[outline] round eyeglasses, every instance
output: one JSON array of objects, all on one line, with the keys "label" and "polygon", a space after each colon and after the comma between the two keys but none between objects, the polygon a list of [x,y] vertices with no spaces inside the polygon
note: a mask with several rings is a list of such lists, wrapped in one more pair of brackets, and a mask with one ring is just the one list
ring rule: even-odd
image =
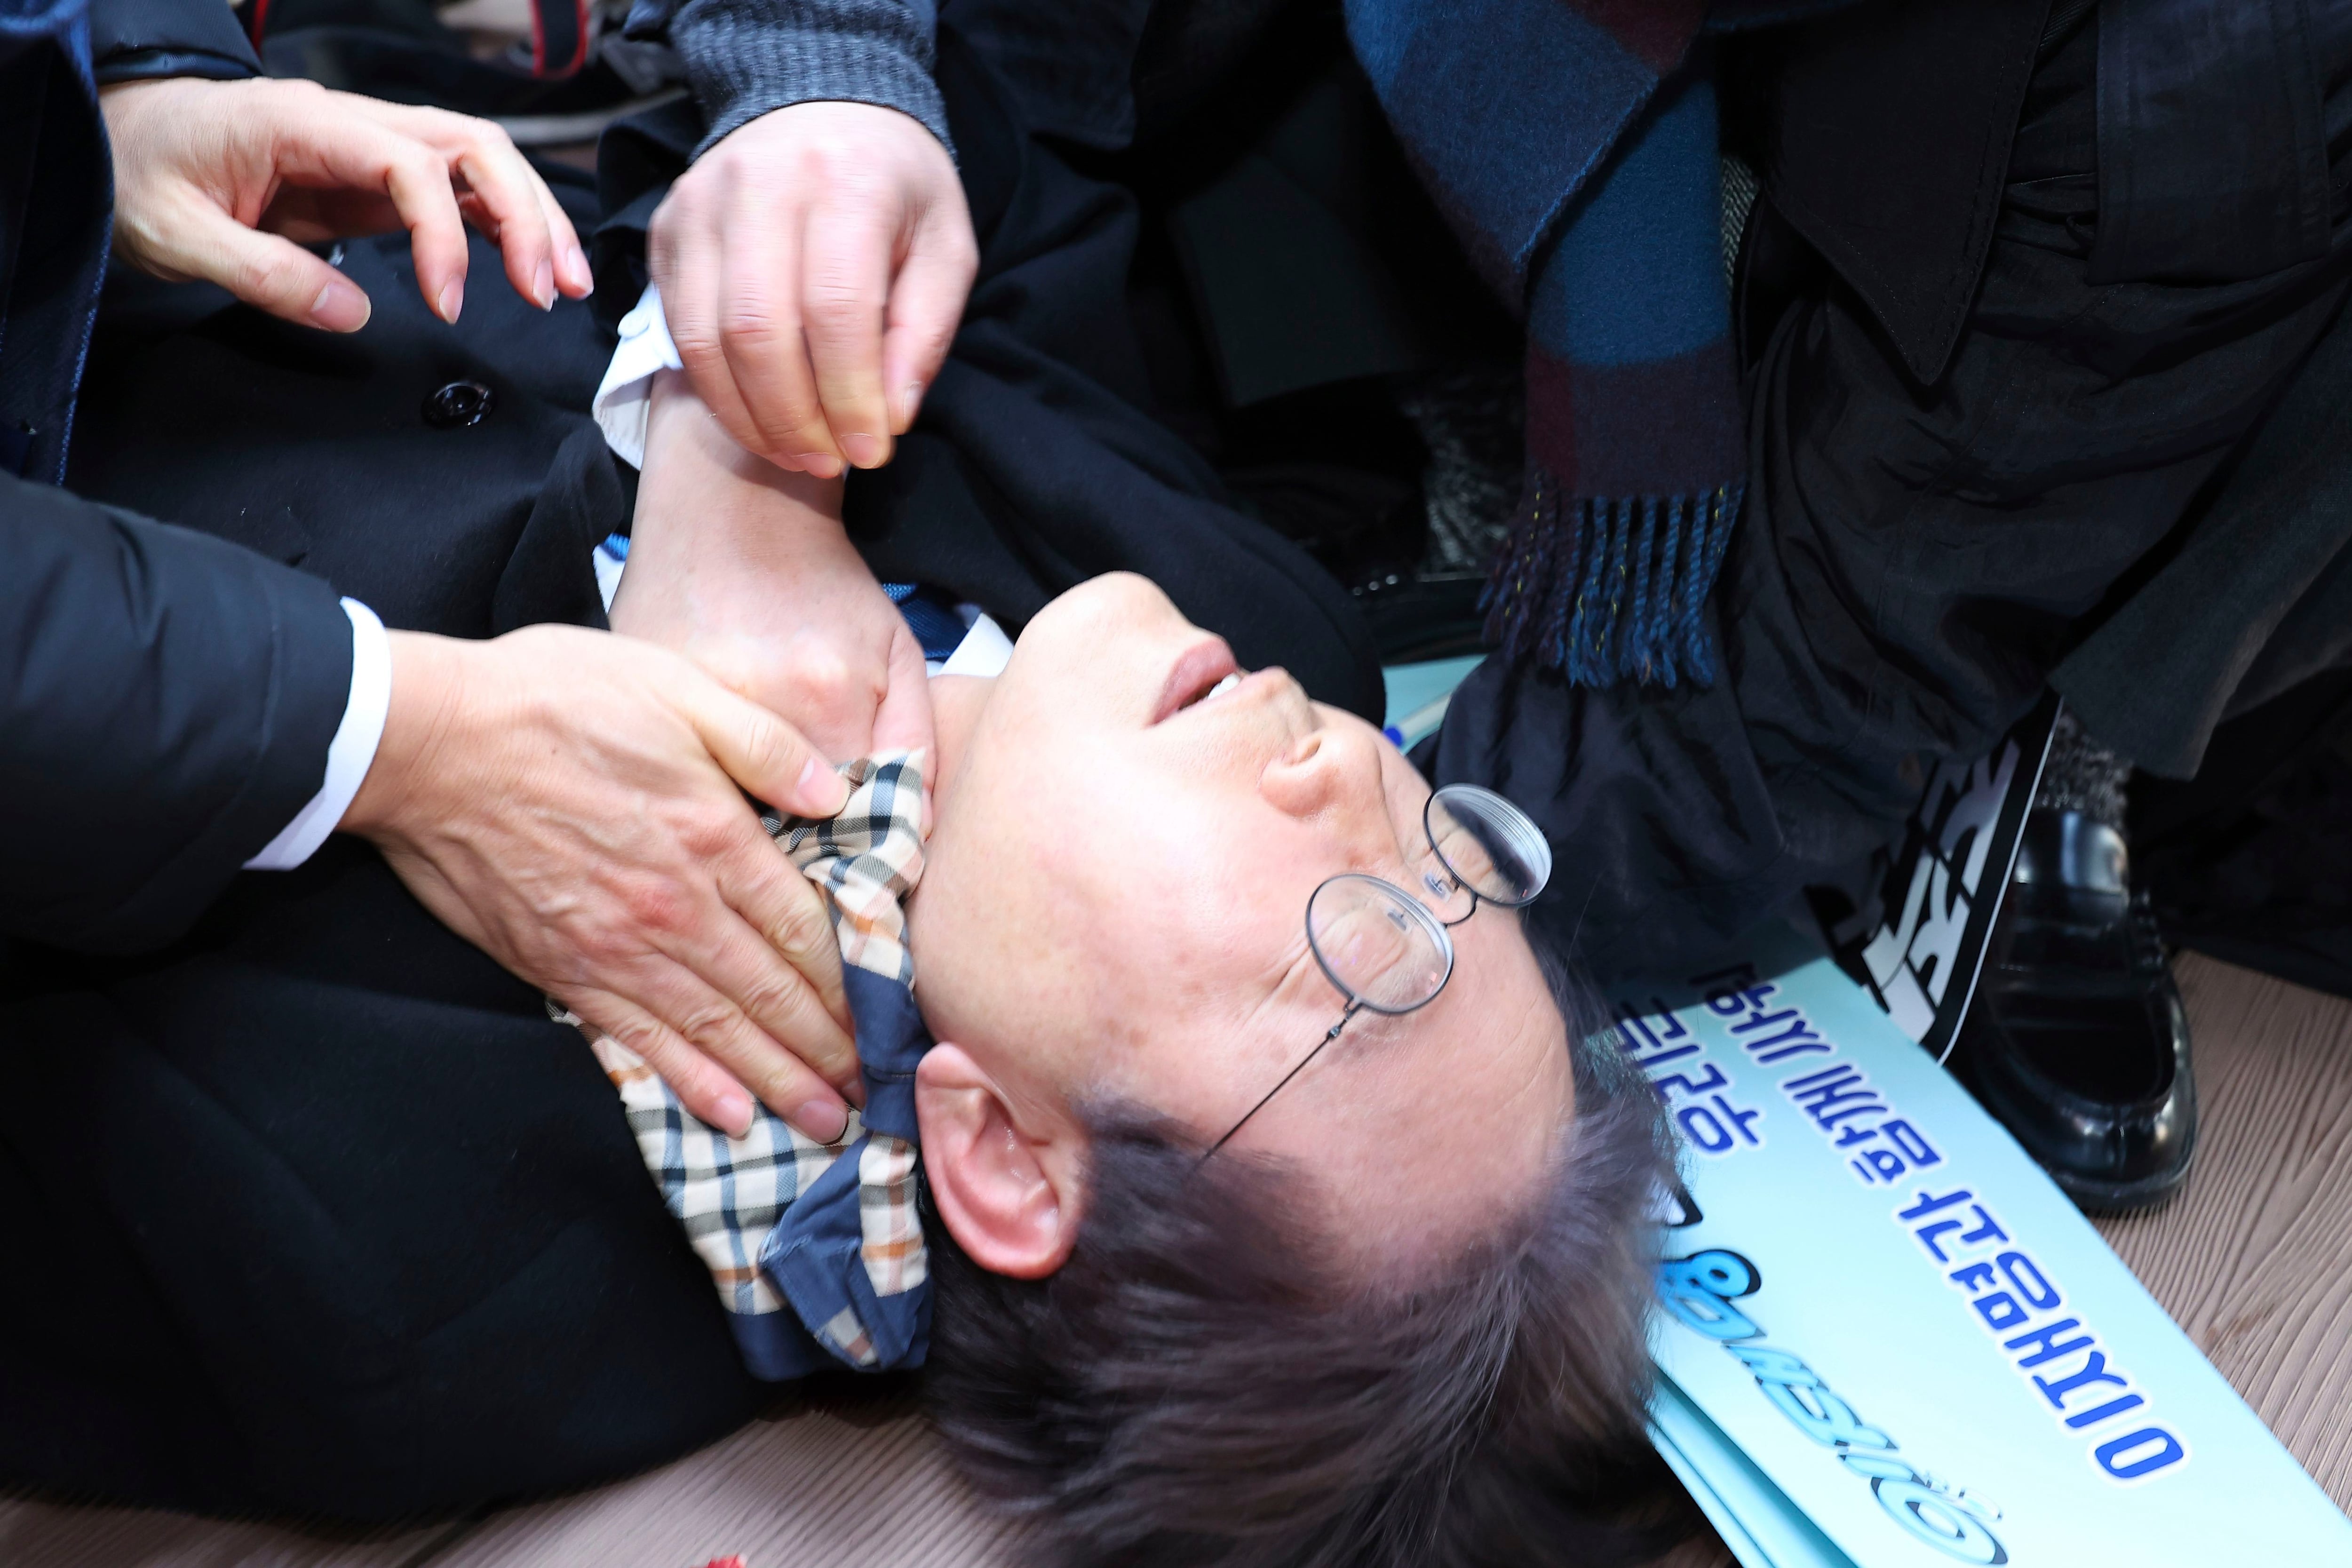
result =
[{"label": "round eyeglasses", "polygon": [[1548,883],[1552,863],[1550,847],[1532,820],[1503,796],[1478,786],[1456,784],[1433,792],[1423,810],[1423,826],[1430,850],[1421,865],[1410,868],[1437,907],[1394,882],[1364,873],[1343,873],[1326,879],[1310,894],[1305,921],[1309,949],[1325,975],[1347,1000],[1344,1011],[1316,1047],[1207,1150],[1213,1156],[1338,1037],[1360,1010],[1391,1016],[1413,1012],[1435,999],[1451,977],[1455,956],[1449,928],[1468,920],[1484,902],[1515,910],[1534,901]]}]

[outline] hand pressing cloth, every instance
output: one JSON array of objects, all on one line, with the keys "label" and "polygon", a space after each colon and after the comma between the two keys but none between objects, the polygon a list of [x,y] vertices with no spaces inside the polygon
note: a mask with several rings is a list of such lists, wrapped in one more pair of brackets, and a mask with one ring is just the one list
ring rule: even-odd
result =
[{"label": "hand pressing cloth", "polygon": [[[749,1370],[761,1380],[786,1381],[839,1363],[866,1372],[919,1367],[928,1347],[931,1292],[917,1202],[918,1133],[913,1090],[916,1065],[932,1043],[916,1007],[902,902],[920,877],[923,752],[887,752],[843,767],[853,790],[840,815],[828,821],[761,817],[779,847],[823,892],[839,945],[867,1101],[835,1143],[817,1143],[760,1106],[747,1136],[734,1140],[688,1112],[665,1081],[610,1037],[590,1033],[591,1044],[618,1090],[641,1152],[669,1208],[710,1270]],[[588,1030],[577,1016],[550,1001],[551,1015]]]}]

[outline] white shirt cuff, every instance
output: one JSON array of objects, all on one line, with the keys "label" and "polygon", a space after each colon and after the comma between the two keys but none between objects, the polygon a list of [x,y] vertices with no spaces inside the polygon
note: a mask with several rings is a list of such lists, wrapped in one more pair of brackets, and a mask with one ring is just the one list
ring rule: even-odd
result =
[{"label": "white shirt cuff", "polygon": [[341,601],[352,627],[352,671],[345,711],[329,747],[323,786],[261,851],[244,864],[249,870],[288,870],[304,863],[333,831],[361,787],[380,744],[388,710],[391,682],[389,639],[380,619],[365,605],[347,596]]},{"label": "white shirt cuff", "polygon": [[592,403],[592,412],[612,451],[631,467],[643,468],[653,377],[663,369],[683,370],[683,362],[669,333],[657,288],[649,284],[635,307],[621,320],[617,348]]}]

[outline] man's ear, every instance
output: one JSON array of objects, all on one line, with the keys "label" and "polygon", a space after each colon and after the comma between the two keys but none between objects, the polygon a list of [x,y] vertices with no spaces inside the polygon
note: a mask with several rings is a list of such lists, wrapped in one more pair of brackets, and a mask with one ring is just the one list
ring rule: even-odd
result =
[{"label": "man's ear", "polygon": [[991,1272],[1023,1279],[1041,1279],[1059,1268],[1073,1248],[1081,1215],[1083,1148],[1073,1130],[1058,1126],[1032,1135],[1016,1126],[1002,1088],[962,1047],[940,1042],[922,1058],[916,1077],[916,1102],[921,1137],[921,1158],[934,1202],[950,1232],[969,1258]]}]

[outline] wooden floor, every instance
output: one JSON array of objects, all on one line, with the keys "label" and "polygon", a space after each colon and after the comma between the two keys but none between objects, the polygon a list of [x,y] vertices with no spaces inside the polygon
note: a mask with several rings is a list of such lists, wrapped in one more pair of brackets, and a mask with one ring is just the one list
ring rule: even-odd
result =
[{"label": "wooden floor", "polygon": [[[1021,1561],[1018,1534],[979,1513],[909,1407],[816,1407],[780,1414],[664,1469],[595,1492],[450,1524],[367,1538],[324,1536],[274,1525],[205,1521],[138,1510],[74,1508],[0,1498],[0,1562],[11,1568],[697,1568],[715,1556],[740,1552],[752,1568],[822,1563],[845,1568],[993,1568]],[[2178,967],[2193,1021],[2206,1121],[2199,1167],[2184,1196],[2158,1215],[2101,1224],[2116,1250],[2341,1507],[2352,1504],[2352,1005],[2189,954]],[[1676,1554],[1681,1564],[1728,1561],[1719,1549]]]}]

